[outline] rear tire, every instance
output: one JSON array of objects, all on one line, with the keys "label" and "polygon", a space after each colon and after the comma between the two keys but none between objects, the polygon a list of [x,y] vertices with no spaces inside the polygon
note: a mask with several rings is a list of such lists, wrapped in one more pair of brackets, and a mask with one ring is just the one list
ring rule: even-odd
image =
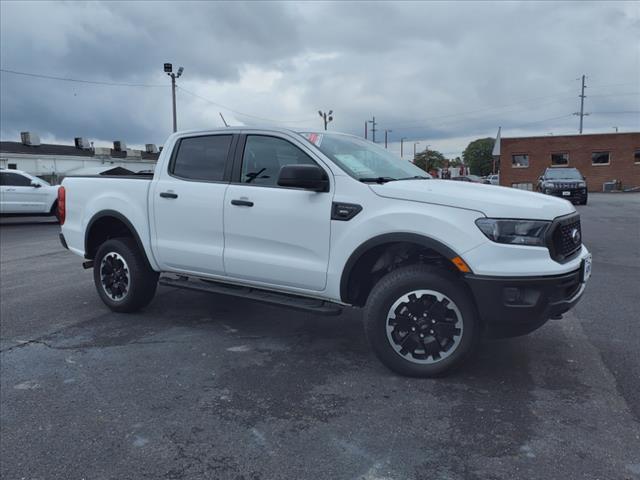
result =
[{"label": "rear tire", "polygon": [[466,285],[453,274],[443,269],[426,265],[411,265],[390,272],[375,285],[369,296],[364,313],[366,334],[372,348],[382,363],[390,369],[402,375],[418,377],[433,377],[445,374],[461,364],[474,350],[480,338],[480,326],[476,309]]},{"label": "rear tire", "polygon": [[118,312],[136,312],[149,304],[155,295],[159,274],[151,269],[145,257],[134,240],[130,238],[123,237],[108,240],[99,247],[94,259],[94,282],[99,295],[104,303],[112,310]]},{"label": "rear tire", "polygon": [[60,223],[60,219],[58,207],[58,201],[56,200],[53,204],[50,211],[50,215],[55,216],[56,220]]}]

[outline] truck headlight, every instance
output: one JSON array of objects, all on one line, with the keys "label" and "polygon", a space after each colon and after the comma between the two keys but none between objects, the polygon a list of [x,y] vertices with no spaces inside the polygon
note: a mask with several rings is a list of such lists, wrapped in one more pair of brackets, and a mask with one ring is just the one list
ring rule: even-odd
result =
[{"label": "truck headlight", "polygon": [[578,186],[582,188],[586,187],[586,182],[582,181],[578,183]]},{"label": "truck headlight", "polygon": [[544,188],[553,188],[554,186],[555,185],[551,182],[544,182],[543,185]]},{"label": "truck headlight", "polygon": [[494,219],[488,218],[480,218],[475,222],[479,229],[491,240],[498,243],[539,246],[545,246],[545,234],[551,222],[550,221],[528,220]]}]

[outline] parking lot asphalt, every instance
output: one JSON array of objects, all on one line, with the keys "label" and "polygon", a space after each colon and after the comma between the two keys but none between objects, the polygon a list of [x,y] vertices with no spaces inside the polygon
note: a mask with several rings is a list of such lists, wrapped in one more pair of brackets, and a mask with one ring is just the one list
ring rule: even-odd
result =
[{"label": "parking lot asphalt", "polygon": [[80,259],[60,247],[56,224],[2,222],[0,233],[0,476],[4,479],[306,479],[565,479],[640,479],[640,195],[595,195],[586,207],[578,207],[582,215],[584,241],[594,254],[593,275],[582,302],[561,320],[552,321],[531,335],[515,339],[483,342],[476,356],[463,368],[447,378],[423,380],[399,377],[385,369],[367,348],[359,310],[350,310],[337,317],[321,317],[243,300],[161,287],[153,303],[141,314],[112,314],[100,301],[93,287],[91,272],[81,269]]}]

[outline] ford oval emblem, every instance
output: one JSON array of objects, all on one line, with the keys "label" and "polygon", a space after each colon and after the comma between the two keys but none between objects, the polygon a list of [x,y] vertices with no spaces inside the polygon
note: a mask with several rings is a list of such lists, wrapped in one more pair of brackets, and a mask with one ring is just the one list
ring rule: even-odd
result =
[{"label": "ford oval emblem", "polygon": [[579,230],[575,228],[571,231],[571,237],[575,245],[577,245],[580,243],[581,239],[581,235]]}]

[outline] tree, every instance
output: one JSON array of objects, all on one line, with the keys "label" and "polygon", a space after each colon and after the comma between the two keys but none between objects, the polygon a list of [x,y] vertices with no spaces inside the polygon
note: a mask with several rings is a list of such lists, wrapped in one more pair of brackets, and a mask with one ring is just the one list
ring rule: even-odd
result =
[{"label": "tree", "polygon": [[460,157],[456,157],[453,159],[449,160],[449,163],[450,167],[459,167],[462,165],[462,161]]},{"label": "tree", "polygon": [[471,174],[483,176],[492,173],[493,159],[492,153],[495,140],[489,137],[490,138],[484,138],[473,141],[467,146],[463,153],[464,162],[469,168]]},{"label": "tree", "polygon": [[425,149],[424,151],[417,154],[414,159],[414,164],[427,172],[440,168],[444,167],[446,164],[446,160],[443,154],[438,151]]}]

